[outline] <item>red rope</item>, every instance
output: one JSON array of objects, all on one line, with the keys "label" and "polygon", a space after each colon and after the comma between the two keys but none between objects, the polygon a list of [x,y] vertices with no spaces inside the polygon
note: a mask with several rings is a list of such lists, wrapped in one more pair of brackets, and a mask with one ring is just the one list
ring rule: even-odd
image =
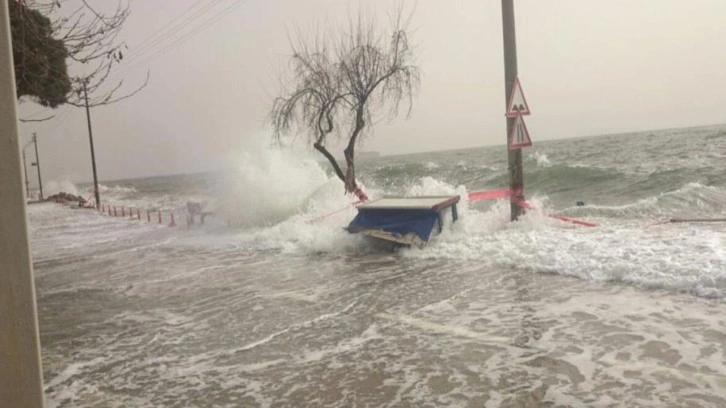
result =
[{"label": "red rope", "polygon": [[[513,193],[511,190],[506,189],[502,190],[486,191],[468,193],[468,197],[469,201],[476,202],[476,201],[493,200],[508,198],[512,197]],[[554,215],[545,214],[546,216],[565,222],[588,227],[594,227],[598,225],[587,221],[579,220],[567,217]],[[523,200],[517,200],[516,205],[523,209],[534,210],[538,210],[529,203]],[[516,196],[520,196],[523,194],[513,194]]]},{"label": "red rope", "polygon": [[[351,207],[346,206],[346,207],[324,215],[311,220],[308,220],[307,223],[310,224],[317,222],[344,211],[350,208]],[[360,200],[352,203],[350,204],[354,207],[356,207],[364,202],[364,201]]]}]

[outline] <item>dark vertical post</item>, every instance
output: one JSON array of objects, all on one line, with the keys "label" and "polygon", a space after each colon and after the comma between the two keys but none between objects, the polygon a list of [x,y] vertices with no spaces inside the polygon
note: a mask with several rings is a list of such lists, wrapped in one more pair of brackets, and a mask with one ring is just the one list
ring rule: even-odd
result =
[{"label": "dark vertical post", "polygon": [[94,185],[94,193],[96,204],[96,208],[100,208],[100,198],[99,194],[97,173],[95,157],[95,153],[92,132],[91,119],[86,86],[86,82],[84,82],[84,92],[85,104],[90,145],[92,164],[93,175]]},{"label": "dark vertical post", "polygon": [[29,183],[27,169],[26,161],[25,148],[23,148],[22,151],[22,157],[24,173],[24,177],[26,190],[26,198],[30,198],[29,187]]},{"label": "dark vertical post", "polygon": [[16,95],[8,0],[0,0],[0,225],[2,229],[0,236],[0,354],[0,407],[44,408],[44,394],[33,270],[28,235],[26,202],[22,195],[23,190],[20,147],[17,126]]},{"label": "dark vertical post", "polygon": [[[505,79],[505,110],[510,100],[514,83],[517,76],[517,60],[516,41],[515,24],[513,0],[502,0],[503,43],[504,47]],[[512,195],[510,199],[511,213],[511,220],[514,221],[524,212],[520,205],[524,200],[524,194],[523,189],[524,183],[522,161],[522,149],[508,150],[508,167],[510,179],[510,188]],[[515,118],[507,118],[507,140],[511,134],[514,126]]]},{"label": "dark vertical post", "polygon": [[44,198],[42,187],[41,167],[40,164],[37,145],[37,136],[35,132],[33,134],[33,140],[35,148],[36,161],[34,164],[36,165],[37,169],[38,181],[39,185],[40,197],[39,195],[40,200],[43,200]]}]

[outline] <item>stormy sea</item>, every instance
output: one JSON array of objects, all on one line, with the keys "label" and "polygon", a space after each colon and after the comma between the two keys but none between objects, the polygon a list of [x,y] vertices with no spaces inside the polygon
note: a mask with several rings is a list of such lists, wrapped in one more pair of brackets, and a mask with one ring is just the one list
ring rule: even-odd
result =
[{"label": "stormy sea", "polygon": [[[102,205],[139,210],[130,218],[53,203],[28,205],[48,407],[699,407],[726,407],[726,222],[666,222],[672,219],[726,219],[726,125],[539,142],[524,151],[525,195],[535,209],[512,224],[508,200],[467,202],[467,193],[508,188],[505,146],[361,159],[357,173],[370,197],[461,194],[460,219],[423,249],[385,250],[343,230],[357,212],[339,182],[313,153],[260,148],[240,157],[236,168],[223,172],[101,182]],[[200,202],[210,214],[203,224],[186,225],[186,202]],[[47,188],[87,196],[90,187],[56,180]],[[591,228],[560,221],[550,214],[597,223]],[[174,213],[177,227],[168,227],[170,213]]]}]

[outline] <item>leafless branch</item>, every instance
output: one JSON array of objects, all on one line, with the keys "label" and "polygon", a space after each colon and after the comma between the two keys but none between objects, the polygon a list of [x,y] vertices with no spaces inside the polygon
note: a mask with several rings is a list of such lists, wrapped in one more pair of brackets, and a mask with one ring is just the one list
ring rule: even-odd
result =
[{"label": "leafless branch", "polygon": [[[364,18],[360,15],[355,19],[350,18],[347,28],[335,32],[317,33],[311,37],[306,37],[298,33],[297,41],[291,41],[291,75],[287,82],[281,79],[282,95],[274,100],[270,115],[270,119],[277,141],[284,134],[297,129],[305,131],[314,148],[319,151],[329,160],[339,178],[344,181],[346,192],[356,191],[357,185],[355,174],[355,147],[377,116],[382,115],[391,120],[397,116],[402,102],[408,103],[407,115],[411,112],[413,97],[419,86],[419,72],[413,61],[413,52],[408,40],[407,27],[411,17],[404,18],[401,6],[393,16],[388,32],[381,31],[374,18]],[[340,128],[346,129],[347,145],[344,151],[346,169],[345,174],[331,153],[324,147],[328,138]]]}]

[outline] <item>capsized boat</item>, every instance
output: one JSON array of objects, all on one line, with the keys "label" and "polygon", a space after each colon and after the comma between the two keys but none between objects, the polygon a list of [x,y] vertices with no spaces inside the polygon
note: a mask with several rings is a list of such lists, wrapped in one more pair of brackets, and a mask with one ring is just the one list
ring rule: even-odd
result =
[{"label": "capsized boat", "polygon": [[423,248],[428,244],[431,238],[441,233],[445,227],[458,219],[457,205],[461,196],[451,196],[388,197],[368,202],[357,207],[358,214],[346,229],[351,233],[357,233],[399,245]]}]

